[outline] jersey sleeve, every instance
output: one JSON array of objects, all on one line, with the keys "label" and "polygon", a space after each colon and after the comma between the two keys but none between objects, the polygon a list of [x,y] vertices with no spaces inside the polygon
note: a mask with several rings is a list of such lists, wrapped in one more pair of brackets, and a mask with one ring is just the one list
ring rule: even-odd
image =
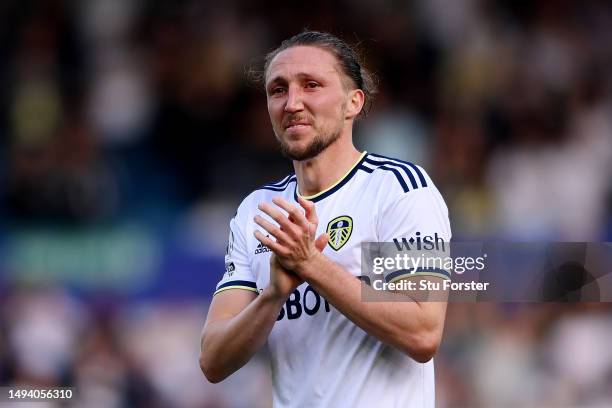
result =
[{"label": "jersey sleeve", "polygon": [[217,285],[213,296],[223,291],[231,289],[239,289],[252,291],[258,293],[255,276],[251,270],[243,227],[245,223],[241,221],[240,208],[230,222],[230,229],[227,247],[225,257],[225,272],[221,280]]},{"label": "jersey sleeve", "polygon": [[384,280],[388,282],[393,282],[406,277],[417,275],[427,275],[450,279],[450,269],[444,266],[450,258],[450,249],[451,231],[447,207],[441,195],[430,180],[427,186],[399,195],[392,199],[382,212],[378,225],[379,236],[380,242],[385,243],[385,256],[391,256],[408,254],[415,261],[412,268],[403,269],[385,272]]}]

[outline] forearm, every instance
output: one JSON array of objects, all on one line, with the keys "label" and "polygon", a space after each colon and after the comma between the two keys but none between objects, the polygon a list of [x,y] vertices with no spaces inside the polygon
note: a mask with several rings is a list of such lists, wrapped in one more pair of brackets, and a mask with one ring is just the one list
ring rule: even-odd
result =
[{"label": "forearm", "polygon": [[[298,196],[298,200],[304,212],[282,198],[273,199],[273,203],[289,215],[266,203],[261,203],[258,208],[277,222],[277,226],[256,215],[255,222],[276,239],[266,237],[260,232],[256,232],[258,240],[272,250],[283,267],[294,272],[313,287],[342,313],[365,331],[384,342],[397,347],[418,361],[423,362],[429,360],[435,352],[440,342],[447,302],[418,302],[406,295],[399,293],[385,293],[392,301],[382,302],[364,302],[361,298],[362,284],[353,275],[320,253],[327,243],[326,234],[314,239],[318,220],[313,203]],[[367,292],[373,289],[365,287]]]},{"label": "forearm", "polygon": [[266,289],[238,314],[233,317],[207,322],[203,330],[201,342],[200,365],[208,380],[215,383],[221,381],[236,371],[248,362],[252,357],[266,342],[281,309],[284,299],[272,294]]},{"label": "forearm", "polygon": [[382,341],[401,349],[416,360],[423,362],[429,360],[437,348],[441,337],[446,306],[445,302],[418,302],[401,293],[385,292],[385,302],[364,301],[362,295],[374,291],[371,287],[367,286],[343,268],[324,256],[317,256],[311,262],[304,264],[303,269],[297,272],[339,311],[365,331]]}]

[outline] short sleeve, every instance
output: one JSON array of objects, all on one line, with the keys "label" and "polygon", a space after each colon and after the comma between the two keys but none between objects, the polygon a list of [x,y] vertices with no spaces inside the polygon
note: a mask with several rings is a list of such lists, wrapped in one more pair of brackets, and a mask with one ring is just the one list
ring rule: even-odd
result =
[{"label": "short sleeve", "polygon": [[379,241],[385,243],[386,252],[394,252],[386,255],[409,254],[416,262],[411,264],[416,266],[411,268],[387,272],[384,277],[386,282],[392,282],[413,275],[429,275],[450,279],[450,269],[445,266],[450,258],[450,249],[451,231],[447,207],[437,188],[430,182],[428,186],[396,196],[383,210],[379,219],[378,226]]},{"label": "short sleeve", "polygon": [[231,289],[239,289],[252,291],[257,293],[258,292],[255,278],[250,267],[244,232],[241,226],[245,224],[239,222],[239,212],[230,220],[230,228],[228,242],[225,257],[225,272],[222,278],[216,287],[214,295],[220,292]]}]

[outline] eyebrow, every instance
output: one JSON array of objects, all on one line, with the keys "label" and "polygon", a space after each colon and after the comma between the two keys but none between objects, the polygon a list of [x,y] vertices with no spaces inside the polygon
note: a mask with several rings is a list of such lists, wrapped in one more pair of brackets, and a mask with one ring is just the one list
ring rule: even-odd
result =
[{"label": "eyebrow", "polygon": [[[304,72],[300,72],[294,75],[300,79],[308,78],[312,77],[319,78],[319,75]],[[287,82],[287,80],[284,76],[278,75],[273,78],[273,79],[269,81],[267,85],[268,85],[280,82]]]},{"label": "eyebrow", "polygon": [[277,76],[272,79],[273,80],[268,81],[267,85],[268,85],[280,82],[286,82],[286,79],[284,77],[280,76]]}]

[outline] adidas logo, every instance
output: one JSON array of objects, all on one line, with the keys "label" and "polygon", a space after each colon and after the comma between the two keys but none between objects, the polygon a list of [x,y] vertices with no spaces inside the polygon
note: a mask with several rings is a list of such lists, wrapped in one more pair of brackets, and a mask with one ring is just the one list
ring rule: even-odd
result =
[{"label": "adidas logo", "polygon": [[[255,251],[254,254],[259,254],[267,252],[271,252],[271,250],[266,246],[259,242]],[[269,238],[269,235],[266,236]]]}]

